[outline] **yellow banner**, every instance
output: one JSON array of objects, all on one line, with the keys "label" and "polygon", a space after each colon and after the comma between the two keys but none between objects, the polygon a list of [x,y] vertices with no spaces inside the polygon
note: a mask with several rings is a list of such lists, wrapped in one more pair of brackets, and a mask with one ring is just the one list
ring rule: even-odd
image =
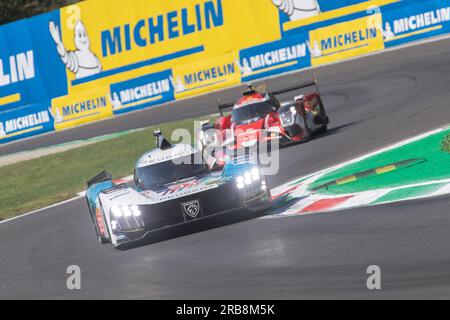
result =
[{"label": "yellow banner", "polygon": [[108,87],[97,88],[97,89],[84,92],[80,94],[73,95],[57,98],[52,100],[52,108],[51,112],[55,122],[55,129],[59,130],[82,124],[107,118],[112,116],[112,105]]},{"label": "yellow banner", "polygon": [[381,14],[377,14],[366,17],[310,31],[310,38],[309,47],[311,54],[311,61],[313,66],[315,66],[346,59],[377,51],[384,49],[384,44],[382,31],[380,27],[382,20]]},{"label": "yellow banner", "polygon": [[207,92],[229,86],[239,84],[241,79],[241,74],[238,63],[239,59],[239,55],[237,51],[229,54],[184,65],[174,67],[173,70],[174,75],[172,79],[172,83],[175,89],[176,98],[181,98]]},{"label": "yellow banner", "polygon": [[76,93],[91,89],[94,81],[96,86],[106,85],[187,64],[219,56],[245,48],[277,40],[281,37],[277,7],[270,1],[250,0],[240,1],[222,0],[173,0],[169,1],[157,0],[97,0],[84,2],[61,9],[61,22],[62,36],[53,31],[53,36],[62,60],[66,65],[70,94]]}]

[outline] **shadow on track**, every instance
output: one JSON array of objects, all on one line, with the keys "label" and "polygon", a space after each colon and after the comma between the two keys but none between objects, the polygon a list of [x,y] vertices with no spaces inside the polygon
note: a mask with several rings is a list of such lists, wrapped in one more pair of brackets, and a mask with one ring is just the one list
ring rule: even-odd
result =
[{"label": "shadow on track", "polygon": [[267,215],[270,209],[264,211],[252,213],[241,210],[232,213],[220,215],[182,225],[168,228],[163,230],[155,231],[150,237],[150,239],[134,244],[128,245],[120,248],[120,251],[124,251],[138,248],[144,246],[159,243],[206,231],[224,227],[243,222],[259,218]]},{"label": "shadow on track", "polygon": [[317,140],[336,134],[346,129],[355,125],[366,121],[370,119],[364,119],[362,120],[356,121],[344,124],[339,126],[333,127],[332,128],[327,130],[327,132],[315,135],[313,138],[313,140]]}]

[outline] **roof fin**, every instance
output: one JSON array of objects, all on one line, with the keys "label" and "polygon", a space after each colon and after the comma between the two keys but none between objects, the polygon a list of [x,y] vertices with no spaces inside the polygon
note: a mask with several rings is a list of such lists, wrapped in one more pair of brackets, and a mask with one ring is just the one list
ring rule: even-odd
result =
[{"label": "roof fin", "polygon": [[257,93],[253,86],[253,84],[249,83],[247,85],[248,89],[244,92],[244,96],[252,95],[256,93]]},{"label": "roof fin", "polygon": [[156,147],[162,150],[166,150],[172,148],[172,146],[170,142],[165,138],[160,129],[154,131],[154,135],[156,139]]}]

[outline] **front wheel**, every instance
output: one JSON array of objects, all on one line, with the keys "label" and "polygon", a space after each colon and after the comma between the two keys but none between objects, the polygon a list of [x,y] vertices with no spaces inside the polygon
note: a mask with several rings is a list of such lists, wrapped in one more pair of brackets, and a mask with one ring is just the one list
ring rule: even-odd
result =
[{"label": "front wheel", "polygon": [[[103,223],[102,221],[106,221],[107,220],[103,219],[103,214],[101,209],[97,208],[95,214],[95,223],[94,223],[96,235],[97,235],[97,238],[100,244],[106,244],[110,242],[108,238],[107,239],[104,234],[103,236],[100,231],[100,223],[104,224]],[[105,228],[105,232],[109,232],[108,231],[106,224],[104,227]]]}]

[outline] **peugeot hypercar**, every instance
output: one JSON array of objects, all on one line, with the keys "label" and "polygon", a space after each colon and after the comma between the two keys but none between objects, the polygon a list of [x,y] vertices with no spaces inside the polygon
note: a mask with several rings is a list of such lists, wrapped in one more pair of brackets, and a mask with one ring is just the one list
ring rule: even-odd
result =
[{"label": "peugeot hypercar", "polygon": [[[262,90],[254,89],[251,84],[249,88],[237,102],[219,105],[221,115],[213,125],[207,121],[202,124],[198,144],[202,150],[211,146],[225,146],[232,149],[246,148],[251,147],[261,141],[267,141],[278,140],[281,147],[291,144],[309,140],[314,133],[326,132],[329,121],[320,94],[317,82],[314,76],[314,81],[272,92],[267,92],[262,85]],[[309,87],[315,86],[316,90],[305,95],[299,95],[290,100],[282,102],[276,97],[280,95]],[[227,109],[232,109],[231,114],[224,116],[223,111]]]},{"label": "peugeot hypercar", "polygon": [[111,243],[114,247],[119,249],[151,237],[152,232],[174,226],[195,221],[216,215],[230,213],[237,210],[241,210],[253,212],[266,209],[271,204],[271,195],[265,179],[257,165],[248,158],[238,158],[228,161],[222,171],[210,171],[203,158],[202,153],[190,145],[183,144],[171,145],[158,130],[155,134],[157,141],[157,148],[144,154],[136,164],[134,174],[134,187],[124,184],[114,184],[109,173],[103,172],[88,182],[87,198],[90,214],[100,243]]}]

